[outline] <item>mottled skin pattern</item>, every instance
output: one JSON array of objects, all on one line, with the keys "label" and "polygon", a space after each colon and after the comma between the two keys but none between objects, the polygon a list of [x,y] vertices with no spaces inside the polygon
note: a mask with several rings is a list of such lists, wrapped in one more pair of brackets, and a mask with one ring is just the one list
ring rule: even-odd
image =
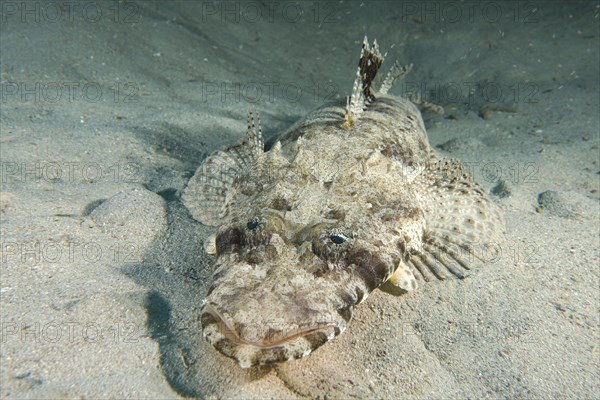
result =
[{"label": "mottled skin pattern", "polygon": [[[227,151],[243,155],[233,160],[244,167],[207,169],[208,161],[200,168],[183,195],[184,202],[197,219],[217,228],[205,247],[216,259],[214,279],[203,309],[204,336],[222,353],[237,360],[244,367],[303,357],[344,330],[351,317],[353,307],[388,279],[401,266],[398,286],[408,291],[416,288],[416,280],[442,279],[451,275],[459,276],[483,256],[469,257],[482,236],[487,237],[483,249],[500,240],[502,220],[498,210],[454,159],[440,165],[430,147],[420,112],[410,100],[375,93],[360,115],[349,123],[345,104],[324,106],[284,133],[269,151],[262,152],[262,140],[255,127],[249,127],[249,141]],[[442,214],[448,215],[441,225],[429,222]],[[453,262],[444,262],[441,253]],[[212,160],[224,159],[217,154]],[[464,190],[462,197],[455,194]]]}]

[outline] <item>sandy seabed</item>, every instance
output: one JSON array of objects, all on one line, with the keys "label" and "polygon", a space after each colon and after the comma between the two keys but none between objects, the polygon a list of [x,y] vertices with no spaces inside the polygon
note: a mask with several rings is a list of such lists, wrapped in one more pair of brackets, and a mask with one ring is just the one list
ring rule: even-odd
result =
[{"label": "sandy seabed", "polygon": [[[404,398],[427,399],[466,398],[600,398],[599,296],[599,3],[595,1],[432,2],[340,1],[306,2],[175,1],[171,2],[4,2],[0,3],[1,120],[0,125],[1,310],[0,391],[1,398]],[[259,111],[266,137],[273,137],[315,107],[350,94],[363,35],[378,41],[390,61],[415,64],[412,73],[391,92],[397,95],[413,92],[445,108],[444,117],[424,112],[430,143],[443,154],[461,159],[505,213],[507,240],[498,259],[466,279],[422,285],[417,292],[397,297],[377,290],[357,309],[347,331],[305,359],[275,366],[244,370],[212,349],[202,338],[198,311],[211,279],[212,264],[201,248],[210,230],[191,219],[178,194],[206,155],[244,136],[247,111]]]}]

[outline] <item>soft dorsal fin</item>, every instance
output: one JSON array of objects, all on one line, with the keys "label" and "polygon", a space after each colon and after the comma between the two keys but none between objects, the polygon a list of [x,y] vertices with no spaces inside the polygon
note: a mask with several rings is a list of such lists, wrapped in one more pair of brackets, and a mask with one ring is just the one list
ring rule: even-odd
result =
[{"label": "soft dorsal fin", "polygon": [[426,227],[421,251],[410,256],[408,263],[417,277],[427,281],[454,277],[463,278],[474,268],[498,257],[501,245],[504,239],[504,223],[500,209],[485,194],[480,186],[475,183],[459,161],[452,159],[434,160],[422,175],[418,178],[419,182],[415,182],[425,194],[421,198],[423,202]]},{"label": "soft dorsal fin", "polygon": [[228,207],[233,201],[233,186],[243,173],[253,167],[257,159],[264,151],[264,144],[260,122],[258,115],[255,122],[253,114],[249,111],[248,116],[247,138],[241,142],[224,150],[219,150],[211,154],[196,171],[194,176],[190,180],[182,195],[183,202],[194,218],[206,225],[217,226],[220,219],[227,215]]}]

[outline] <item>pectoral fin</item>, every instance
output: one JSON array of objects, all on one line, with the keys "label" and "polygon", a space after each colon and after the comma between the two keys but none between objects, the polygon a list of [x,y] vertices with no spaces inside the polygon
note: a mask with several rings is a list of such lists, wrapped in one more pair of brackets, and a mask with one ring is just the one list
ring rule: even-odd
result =
[{"label": "pectoral fin", "polygon": [[234,187],[237,181],[243,178],[244,174],[254,166],[258,157],[264,152],[264,144],[259,120],[255,120],[251,112],[248,116],[247,138],[240,143],[223,150],[217,151],[210,155],[197,170],[182,193],[182,199],[184,204],[189,211],[193,218],[209,226],[218,226],[221,219],[227,215],[229,205],[234,202],[235,192]]},{"label": "pectoral fin", "polygon": [[453,277],[462,278],[468,276],[470,270],[496,259],[500,253],[500,246],[504,239],[504,222],[499,207],[490,200],[479,185],[475,183],[459,161],[451,159],[434,159],[431,167],[414,182],[416,186],[421,185],[419,192],[423,194],[421,199],[423,204],[427,227],[424,233],[422,250],[410,256],[408,263],[419,279],[427,281],[448,279]]}]

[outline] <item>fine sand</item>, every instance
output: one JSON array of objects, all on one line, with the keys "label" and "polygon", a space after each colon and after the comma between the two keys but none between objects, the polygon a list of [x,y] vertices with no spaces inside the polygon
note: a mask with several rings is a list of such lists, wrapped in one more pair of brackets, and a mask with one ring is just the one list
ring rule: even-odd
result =
[{"label": "fine sand", "polygon": [[[0,392],[1,398],[385,398],[443,399],[452,398],[600,398],[599,293],[599,2],[373,2],[347,1],[303,2],[0,2],[1,121],[0,126],[1,309]],[[388,51],[387,62],[414,63],[412,73],[391,91],[397,95],[412,91],[445,108],[444,117],[424,111],[430,143],[443,154],[461,159],[505,213],[507,239],[498,258],[464,280],[425,283],[415,292],[398,297],[377,289],[357,310],[346,332],[304,359],[269,367],[243,369],[211,348],[202,338],[199,311],[211,277],[212,263],[201,247],[210,230],[191,219],[178,194],[208,153],[243,138],[248,110],[259,112],[266,137],[272,137],[314,108],[350,93],[364,34]]]}]

